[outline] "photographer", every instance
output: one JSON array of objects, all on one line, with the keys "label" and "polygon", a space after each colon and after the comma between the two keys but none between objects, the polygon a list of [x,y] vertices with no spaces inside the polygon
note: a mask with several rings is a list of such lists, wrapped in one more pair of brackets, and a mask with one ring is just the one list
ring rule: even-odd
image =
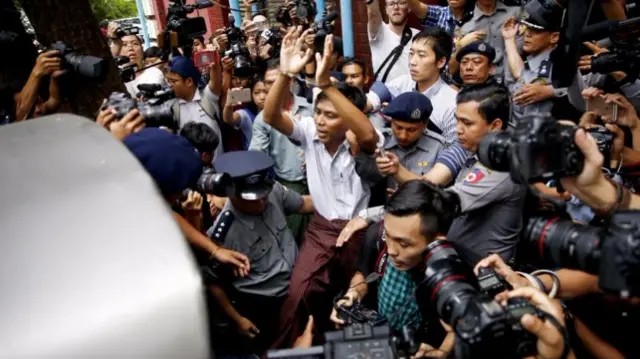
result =
[{"label": "photographer", "polygon": [[137,35],[127,34],[120,39],[122,44],[121,53],[118,55],[127,56],[129,59],[130,63],[135,64],[137,68],[134,80],[125,83],[126,89],[132,98],[136,98],[139,91],[137,86],[140,84],[159,84],[164,86],[166,84],[163,72],[159,69],[155,67],[148,68],[143,71],[141,70],[145,67],[144,56],[141,38]]},{"label": "photographer", "polygon": [[[377,312],[386,319],[393,330],[399,331],[406,325],[419,332],[418,339],[422,342],[438,347],[443,340],[444,330],[440,326],[436,312],[429,318],[422,318],[413,294],[422,274],[424,263],[423,250],[434,240],[441,239],[443,234],[447,232],[456,211],[457,201],[454,196],[424,181],[415,180],[405,183],[391,196],[384,209],[384,222],[376,223],[368,230],[366,239],[358,259],[357,272],[352,278],[348,289],[343,298],[336,303],[331,314],[331,320],[336,324],[345,325],[344,319],[350,316],[343,311],[349,309],[357,302],[361,302],[370,291],[370,286],[365,278],[376,272],[380,280],[377,292]],[[479,259],[477,255],[460,247],[467,256],[469,266]],[[369,217],[363,220],[369,223],[375,219]],[[441,348],[449,352],[452,348]]]},{"label": "photographer", "polygon": [[[180,129],[190,122],[203,123],[211,127],[219,138],[222,139],[220,126],[218,122],[220,118],[220,113],[219,102],[221,91],[221,77],[219,65],[213,64],[210,68],[210,79],[207,86],[202,81],[200,73],[193,63],[191,59],[181,56],[177,56],[172,59],[169,64],[169,69],[166,77],[170,87],[175,93],[177,101],[173,106],[173,110],[174,118]],[[218,146],[214,153],[214,158],[224,152],[222,146]]]},{"label": "photographer", "polygon": [[[24,86],[15,98],[16,102],[15,119],[16,122],[31,118],[53,113],[58,110],[62,102],[63,98],[59,82],[60,77],[67,71],[62,69],[62,60],[59,51],[55,50],[49,50],[38,55],[36,62]],[[42,94],[47,92],[41,87],[48,83],[48,97],[45,101]]]},{"label": "photographer", "polygon": [[[251,102],[245,103],[233,103],[227,101],[223,109],[223,120],[228,124],[232,126],[236,129],[242,131],[242,146],[244,150],[248,150],[252,137],[252,130],[254,121],[258,113],[262,111],[268,92],[263,78],[255,78],[250,86],[251,96]],[[232,90],[235,91],[241,90],[240,87]],[[234,111],[234,107],[238,108]]]}]

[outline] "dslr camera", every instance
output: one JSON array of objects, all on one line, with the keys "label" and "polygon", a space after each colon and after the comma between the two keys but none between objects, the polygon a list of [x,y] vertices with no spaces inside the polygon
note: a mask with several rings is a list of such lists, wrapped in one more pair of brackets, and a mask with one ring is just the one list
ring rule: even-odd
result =
[{"label": "dslr camera", "polygon": [[457,358],[519,358],[536,355],[537,338],[521,326],[520,321],[524,313],[543,318],[543,313],[522,298],[510,298],[504,307],[479,290],[478,280],[473,274],[472,269],[463,262],[452,244],[445,241],[434,241],[425,250],[426,263],[424,280],[418,287],[416,293],[418,304],[424,312],[430,308],[435,308],[440,318],[453,327],[456,334],[455,353]]},{"label": "dslr camera", "polygon": [[145,99],[140,102],[130,98],[127,94],[116,92],[111,94],[102,109],[111,108],[115,109],[118,120],[123,117],[132,110],[137,108],[144,119],[147,127],[166,127],[171,129],[175,129],[177,125],[173,117],[172,104],[169,100],[175,97],[172,90],[163,89],[161,85],[153,84],[142,84],[137,86],[140,91],[138,95]]},{"label": "dslr camera", "polygon": [[99,81],[103,81],[108,72],[108,60],[101,58],[82,54],[73,49],[70,45],[62,41],[57,41],[48,48],[41,48],[40,52],[55,50],[59,51],[62,62],[62,67],[72,72],[77,73],[85,77]]},{"label": "dslr camera", "polygon": [[[480,144],[478,154],[481,163],[492,170],[503,172],[510,172],[514,181],[527,183],[546,182],[547,180],[579,175],[582,171],[584,163],[584,156],[573,140],[578,127],[558,123],[554,118],[547,114],[533,114],[526,116],[520,121],[513,132],[500,132],[490,133],[483,138]],[[613,140],[613,134],[602,126],[586,130],[596,139],[600,152],[608,158]]]},{"label": "dslr camera", "polygon": [[118,67],[120,76],[125,83],[135,80],[135,75],[138,69],[136,64],[131,62],[129,58],[125,56],[119,56],[115,58],[116,64]]},{"label": "dslr camera", "polygon": [[[196,183],[194,190],[202,194],[211,194],[220,197],[230,197],[235,191],[235,187],[231,176],[227,173],[216,173],[214,169],[206,167]],[[183,192],[183,196],[188,196],[188,189]]]},{"label": "dslr camera", "polygon": [[324,43],[327,36],[333,33],[334,29],[334,22],[338,16],[338,12],[335,11],[328,14],[316,22],[311,26],[315,34],[315,39],[314,39],[316,51],[323,53],[324,47]]},{"label": "dslr camera", "polygon": [[550,268],[561,267],[575,269],[598,275],[600,289],[627,298],[631,296],[640,296],[640,229],[638,225],[640,221],[640,211],[625,211],[616,213],[612,216],[607,226],[603,228],[577,224],[570,220],[562,220],[558,218],[533,217],[528,221],[524,235],[524,239],[535,252],[541,264]]},{"label": "dslr camera", "polygon": [[235,21],[233,15],[229,13],[229,22],[230,26],[225,29],[225,34],[227,35],[228,41],[227,48],[224,55],[233,58],[234,62],[233,69],[234,75],[244,78],[250,77],[253,73],[252,64],[250,58],[250,53],[245,44],[245,36],[241,29],[235,26]]}]

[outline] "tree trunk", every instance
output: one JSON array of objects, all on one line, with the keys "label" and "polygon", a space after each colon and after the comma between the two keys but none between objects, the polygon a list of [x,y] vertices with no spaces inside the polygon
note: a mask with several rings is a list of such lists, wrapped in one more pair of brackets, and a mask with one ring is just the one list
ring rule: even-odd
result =
[{"label": "tree trunk", "polygon": [[[99,30],[98,24],[93,14],[88,0],[20,0],[35,30],[38,41],[45,46],[62,40],[82,54],[112,59],[109,47]],[[80,76],[73,76],[75,82],[70,85],[70,90],[67,94],[70,102],[76,113],[95,120],[96,114],[104,99],[113,91],[126,92],[125,88],[114,61],[109,61],[109,71],[103,83],[96,83]]]}]

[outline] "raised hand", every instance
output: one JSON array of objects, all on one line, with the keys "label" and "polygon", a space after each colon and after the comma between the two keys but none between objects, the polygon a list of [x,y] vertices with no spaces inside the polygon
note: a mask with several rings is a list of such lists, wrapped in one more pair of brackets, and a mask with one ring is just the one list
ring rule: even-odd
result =
[{"label": "raised hand", "polygon": [[504,40],[509,40],[514,39],[517,34],[518,27],[516,21],[514,17],[510,17],[503,25],[502,29],[502,33]]},{"label": "raised hand", "polygon": [[306,51],[303,51],[304,40],[306,36],[311,30],[309,29],[303,32],[301,27],[296,27],[289,30],[283,39],[280,54],[280,68],[282,72],[290,74],[298,74],[311,59],[313,55],[313,51],[307,48]]},{"label": "raised hand", "polygon": [[331,84],[331,79],[329,74],[331,62],[331,58],[333,54],[333,35],[329,35],[325,37],[324,49],[323,54],[316,53],[316,86],[325,86]]}]

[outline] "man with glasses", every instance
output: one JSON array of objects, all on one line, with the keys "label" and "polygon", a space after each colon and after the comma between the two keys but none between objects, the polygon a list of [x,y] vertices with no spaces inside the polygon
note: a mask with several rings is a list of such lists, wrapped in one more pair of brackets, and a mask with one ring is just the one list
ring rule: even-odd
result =
[{"label": "man with glasses", "polygon": [[374,80],[380,81],[386,83],[392,79],[405,75],[409,75],[409,69],[407,66],[409,59],[409,43],[418,30],[409,27],[407,23],[410,10],[407,0],[389,0],[386,4],[386,12],[389,19],[389,23],[383,22],[378,2],[377,0],[366,0],[368,19],[368,32],[372,61],[374,72]]},{"label": "man with glasses", "polygon": [[[179,56],[174,58],[170,61],[169,68],[166,78],[170,88],[174,90],[177,100],[172,107],[175,120],[181,130],[188,123],[193,122],[206,124],[215,131],[218,138],[222,139],[221,130],[218,121],[220,114],[219,102],[221,90],[219,67],[213,65],[210,72],[210,80],[206,87],[202,80],[200,73],[190,58]],[[223,152],[223,146],[218,146],[214,153],[214,159]]]}]

